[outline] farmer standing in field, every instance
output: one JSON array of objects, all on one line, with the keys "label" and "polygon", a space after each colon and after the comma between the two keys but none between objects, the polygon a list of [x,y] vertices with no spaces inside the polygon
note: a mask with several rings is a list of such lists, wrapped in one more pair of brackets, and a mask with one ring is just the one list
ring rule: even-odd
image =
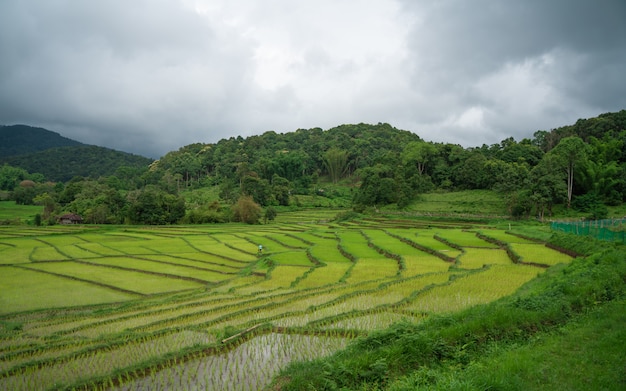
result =
[{"label": "farmer standing in field", "polygon": [[258,255],[261,255],[262,253],[263,247],[264,246],[260,245],[258,247]]}]

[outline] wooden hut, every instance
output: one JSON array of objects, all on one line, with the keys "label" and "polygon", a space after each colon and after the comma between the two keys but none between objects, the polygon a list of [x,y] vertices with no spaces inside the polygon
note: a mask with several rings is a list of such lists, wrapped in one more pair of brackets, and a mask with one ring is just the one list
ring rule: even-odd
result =
[{"label": "wooden hut", "polygon": [[83,218],[79,215],[74,213],[69,213],[63,215],[59,217],[58,218],[60,224],[80,224],[83,222]]}]

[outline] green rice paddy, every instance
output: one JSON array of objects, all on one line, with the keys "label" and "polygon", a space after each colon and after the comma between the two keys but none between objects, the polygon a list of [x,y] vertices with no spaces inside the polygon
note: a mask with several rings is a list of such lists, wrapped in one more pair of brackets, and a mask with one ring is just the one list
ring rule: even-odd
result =
[{"label": "green rice paddy", "polygon": [[[335,211],[322,210],[283,214],[276,224],[250,226],[232,224],[191,226],[138,227],[95,227],[83,226],[38,228],[22,226],[0,227],[0,388],[13,390],[70,389],[132,390],[150,388],[201,388],[233,390],[263,388],[286,362],[329,354],[344,346],[349,340],[403,319],[419,322],[423,318],[488,302],[509,294],[544,271],[546,266],[570,261],[570,257],[535,242],[526,241],[500,230],[473,229],[466,223],[448,228],[426,229],[423,221],[397,220],[388,225],[371,220],[355,221],[345,224],[329,224]],[[478,231],[508,245],[524,262],[514,262],[506,248],[478,237]],[[265,248],[261,255],[256,254],[259,243]],[[261,360],[277,365],[259,365]]]}]

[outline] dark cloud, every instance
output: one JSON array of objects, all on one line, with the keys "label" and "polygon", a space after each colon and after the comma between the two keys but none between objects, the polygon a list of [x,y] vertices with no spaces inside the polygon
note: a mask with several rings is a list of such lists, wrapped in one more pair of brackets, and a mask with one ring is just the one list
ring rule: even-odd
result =
[{"label": "dark cloud", "polygon": [[387,122],[399,128],[413,130],[426,140],[452,142],[470,146],[497,142],[508,137],[531,137],[534,131],[570,124],[577,119],[626,108],[626,39],[626,2],[619,0],[585,1],[441,0],[433,1],[377,0],[372,2],[320,0],[315,2],[196,0],[85,1],[73,0],[4,0],[0,5],[0,124],[24,123],[49,128],[77,140],[155,157],[193,142],[215,142],[224,137],[315,127],[327,128],[344,123]]},{"label": "dark cloud", "polygon": [[433,97],[433,102],[418,114],[416,122],[427,129],[446,128],[448,141],[463,140],[465,144],[476,145],[478,141],[495,142],[507,135],[526,138],[536,129],[547,129],[568,124],[578,118],[626,108],[626,84],[621,76],[626,69],[626,25],[623,21],[626,16],[626,1],[497,1],[479,0],[470,2],[456,1],[404,2],[407,11],[417,16],[408,40],[413,61],[411,82],[417,92]]},{"label": "dark cloud", "polygon": [[[12,18],[2,21],[2,36],[7,38],[2,43],[4,58],[0,80],[0,121],[7,123],[21,122],[46,126],[84,142],[101,143],[125,150],[155,156],[193,141],[193,135],[204,129],[229,124],[229,116],[235,116],[231,108],[244,101],[249,80],[248,47],[236,36],[228,40],[218,38],[210,25],[195,13],[172,1],[138,2],[110,1],[91,4],[79,1],[24,2],[9,3],[10,11],[1,14]],[[213,121],[200,124],[209,117]]]}]

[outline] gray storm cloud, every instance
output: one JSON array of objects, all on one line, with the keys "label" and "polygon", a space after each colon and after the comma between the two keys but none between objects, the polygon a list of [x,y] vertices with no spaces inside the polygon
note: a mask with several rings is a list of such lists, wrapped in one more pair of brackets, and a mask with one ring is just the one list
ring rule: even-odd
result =
[{"label": "gray storm cloud", "polygon": [[426,140],[474,146],[495,143],[507,137],[532,137],[533,131],[571,124],[577,119],[626,108],[626,23],[626,2],[620,0],[492,1],[436,1],[380,0],[368,2],[323,0],[298,2],[275,0],[261,3],[250,0],[160,0],[150,1],[6,0],[0,6],[0,124],[21,123],[46,127],[83,142],[96,144],[156,158],[193,142],[213,142],[232,136],[258,134],[268,130],[283,132],[312,127],[328,128],[345,123],[384,122],[415,132]]}]

